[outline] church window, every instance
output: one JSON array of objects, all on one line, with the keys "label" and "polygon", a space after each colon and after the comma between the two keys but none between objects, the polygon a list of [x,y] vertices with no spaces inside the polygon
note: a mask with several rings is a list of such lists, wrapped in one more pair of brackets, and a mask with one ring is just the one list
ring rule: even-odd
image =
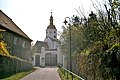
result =
[{"label": "church window", "polygon": [[45,33],[48,34],[48,32]]},{"label": "church window", "polygon": [[55,34],[54,37],[55,38],[56,38]]}]

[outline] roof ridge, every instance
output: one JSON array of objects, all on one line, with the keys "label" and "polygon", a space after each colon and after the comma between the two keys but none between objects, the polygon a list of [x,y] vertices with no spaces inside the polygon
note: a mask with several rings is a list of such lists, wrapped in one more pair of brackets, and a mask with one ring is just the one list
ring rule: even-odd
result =
[{"label": "roof ridge", "polygon": [[[28,39],[32,41],[25,33],[26,32],[24,32],[17,26],[13,20],[9,17],[1,10],[0,11],[4,16],[8,18],[8,19],[11,23],[14,27],[15,26],[18,31],[16,31],[13,29],[11,28],[13,27],[7,28],[8,27],[1,25],[7,29],[12,31]],[[8,24],[7,24],[8,26],[10,25]],[[0,16],[1,16],[1,15],[0,14]],[[1,20],[2,20],[2,19],[1,18]]]}]

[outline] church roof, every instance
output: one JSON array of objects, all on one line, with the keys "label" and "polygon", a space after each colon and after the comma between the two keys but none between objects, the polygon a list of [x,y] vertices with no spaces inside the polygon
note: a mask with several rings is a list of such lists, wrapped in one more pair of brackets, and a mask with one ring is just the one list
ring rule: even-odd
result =
[{"label": "church roof", "polygon": [[50,25],[46,28],[49,29],[56,29],[55,25]]},{"label": "church roof", "polygon": [[39,41],[37,41],[34,46],[33,48],[34,50],[34,48],[38,50],[35,52],[41,53],[41,48],[44,47],[46,48],[44,49],[49,49],[47,42]]},{"label": "church roof", "polygon": [[37,41],[35,45],[36,47],[41,49],[41,47],[49,48],[48,47],[48,46],[47,42],[39,41]]},{"label": "church roof", "polygon": [[46,28],[49,29],[56,29],[55,25],[53,23],[53,18],[52,13],[51,11],[50,22],[50,23],[48,27]]},{"label": "church roof", "polygon": [[39,41],[37,41],[34,46],[34,47],[32,48],[37,50],[34,52],[41,53],[41,48],[44,47],[46,51],[57,51],[57,49],[49,49],[47,42]]},{"label": "church roof", "polygon": [[0,10],[0,25],[6,29],[7,29],[19,35],[24,37],[25,38],[30,39],[28,40],[32,41],[19,27],[13,22],[11,18],[10,18],[4,13]]}]

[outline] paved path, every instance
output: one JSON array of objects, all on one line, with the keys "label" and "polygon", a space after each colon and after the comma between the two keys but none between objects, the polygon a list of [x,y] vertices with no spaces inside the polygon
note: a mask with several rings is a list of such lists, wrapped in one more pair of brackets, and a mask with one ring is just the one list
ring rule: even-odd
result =
[{"label": "paved path", "polygon": [[34,72],[28,75],[21,79],[22,80],[61,80],[59,74],[57,73],[57,69],[59,68],[37,68],[39,69]]}]

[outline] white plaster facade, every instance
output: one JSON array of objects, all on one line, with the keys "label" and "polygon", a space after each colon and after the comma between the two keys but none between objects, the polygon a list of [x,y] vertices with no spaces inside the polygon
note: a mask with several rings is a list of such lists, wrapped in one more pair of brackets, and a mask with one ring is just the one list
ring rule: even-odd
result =
[{"label": "white plaster facade", "polygon": [[40,59],[37,60],[41,60],[37,62],[40,64],[39,66],[45,67],[46,65],[45,66],[46,62],[45,60],[48,60],[46,58],[46,54],[51,53],[51,55],[54,55],[52,56],[57,55],[56,58],[57,62],[56,60],[57,64],[62,64],[62,55],[60,49],[60,41],[58,41],[57,36],[57,30],[55,26],[53,24],[53,18],[51,13],[50,19],[50,23],[46,30],[46,37],[44,41],[37,41],[35,45],[34,46],[35,50],[36,49],[33,56],[33,63],[34,67],[36,64],[36,60],[35,62],[36,58],[35,60],[36,56],[40,56]]},{"label": "white plaster facade", "polygon": [[[33,57],[35,60],[35,56],[37,55],[41,56],[40,57],[39,61],[40,59],[40,65],[41,67],[45,67],[45,55],[48,53],[57,54],[57,52],[58,51],[45,51],[45,48],[43,47],[42,46],[41,53],[34,53]],[[33,65],[35,66],[35,61],[34,59]],[[60,59],[57,60],[59,64],[59,62],[58,60]],[[57,56],[58,56],[59,55],[57,55]]]}]

